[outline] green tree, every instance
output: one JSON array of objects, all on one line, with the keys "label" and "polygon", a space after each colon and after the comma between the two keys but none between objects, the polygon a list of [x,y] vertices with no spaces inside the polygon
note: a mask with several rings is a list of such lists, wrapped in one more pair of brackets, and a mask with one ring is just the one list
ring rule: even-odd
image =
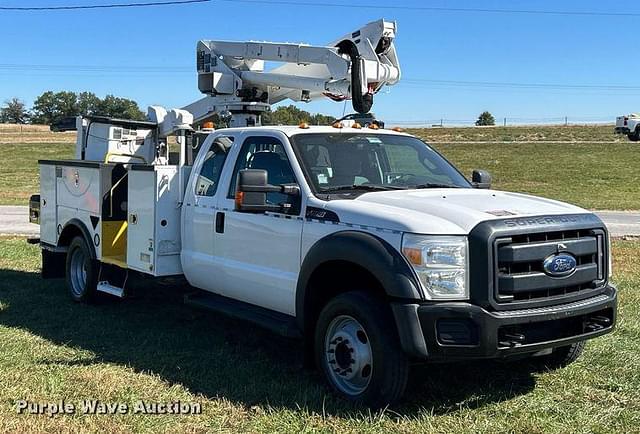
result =
[{"label": "green tree", "polygon": [[55,93],[51,91],[47,91],[41,95],[34,101],[33,112],[33,122],[40,124],[51,124],[60,120],[66,117],[74,116],[78,115],[77,96],[74,92],[64,91]]},{"label": "green tree", "polygon": [[15,97],[10,100],[6,101],[4,106],[0,110],[0,123],[6,123],[23,124],[28,122],[29,118],[29,114],[25,107],[25,105],[22,101]]},{"label": "green tree", "polygon": [[78,114],[86,116],[87,115],[93,115],[97,113],[100,109],[101,99],[91,92],[82,92],[77,95],[77,104]]},{"label": "green tree", "polygon": [[78,94],[71,92],[64,91],[55,93],[51,91],[46,91],[35,100],[33,108],[33,123],[46,124],[50,125],[57,122],[66,117],[72,117],[80,115],[97,115],[135,120],[142,120],[146,118],[135,101],[124,98],[117,97],[113,95],[108,95],[103,99],[101,99],[91,92],[82,92]]},{"label": "green tree", "polygon": [[51,124],[59,114],[55,102],[55,94],[51,91],[46,91],[34,101],[32,112],[33,112],[33,122],[39,124]]},{"label": "green tree", "polygon": [[475,123],[476,126],[491,126],[495,125],[495,119],[493,115],[489,112],[487,111],[483,111],[485,112],[481,113],[478,119]]},{"label": "green tree", "polygon": [[282,106],[273,111],[267,112],[262,115],[262,125],[296,125],[305,122],[314,125],[329,125],[335,121],[334,117],[318,114],[313,115],[306,111],[300,109],[293,105]]},{"label": "green tree", "polygon": [[146,119],[146,115],[140,109],[138,105],[135,101],[129,99],[117,97],[112,95],[107,95],[100,103],[96,114],[110,117],[134,120],[142,120]]}]

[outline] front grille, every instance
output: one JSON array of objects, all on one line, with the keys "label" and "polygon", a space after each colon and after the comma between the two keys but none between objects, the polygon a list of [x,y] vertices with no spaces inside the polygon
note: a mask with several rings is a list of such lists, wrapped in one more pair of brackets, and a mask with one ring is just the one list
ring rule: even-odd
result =
[{"label": "front grille", "polygon": [[[498,238],[494,241],[495,268],[494,289],[496,301],[502,304],[553,301],[563,301],[568,298],[582,295],[602,287],[606,275],[605,252],[605,233],[600,229],[581,229],[577,230],[521,234]],[[576,269],[571,275],[560,277],[552,277],[546,273],[543,266],[545,259],[560,253],[570,253],[576,260]]]}]

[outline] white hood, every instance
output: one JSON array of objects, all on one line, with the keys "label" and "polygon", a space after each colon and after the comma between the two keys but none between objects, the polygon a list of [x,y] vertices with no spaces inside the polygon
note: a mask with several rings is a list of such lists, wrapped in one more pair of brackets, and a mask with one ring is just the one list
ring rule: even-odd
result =
[{"label": "white hood", "polygon": [[422,189],[417,190],[378,192],[366,193],[353,200],[336,200],[327,202],[325,208],[336,212],[342,222],[424,234],[439,234],[466,235],[480,222],[489,220],[533,216],[590,213],[584,209],[558,201],[522,194],[490,190],[468,189]]}]

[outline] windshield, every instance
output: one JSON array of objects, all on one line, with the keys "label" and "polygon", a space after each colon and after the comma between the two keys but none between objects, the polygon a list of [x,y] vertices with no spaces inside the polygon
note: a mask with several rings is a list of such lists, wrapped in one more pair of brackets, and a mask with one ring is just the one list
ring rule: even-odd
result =
[{"label": "windshield", "polygon": [[357,191],[361,192],[382,190],[426,188],[470,188],[470,183],[449,163],[445,159],[423,142],[413,137],[387,134],[361,134],[342,133],[330,134],[297,134],[290,140],[301,162],[304,172],[316,193],[329,193],[345,191]]}]

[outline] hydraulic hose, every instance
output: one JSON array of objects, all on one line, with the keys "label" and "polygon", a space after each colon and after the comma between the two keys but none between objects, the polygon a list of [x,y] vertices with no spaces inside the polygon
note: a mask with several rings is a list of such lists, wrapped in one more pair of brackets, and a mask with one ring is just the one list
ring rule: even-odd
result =
[{"label": "hydraulic hose", "polygon": [[363,114],[369,113],[373,105],[373,94],[369,92],[362,93],[361,70],[362,62],[356,44],[350,40],[344,40],[337,45],[340,54],[348,54],[351,60],[351,89],[353,109],[357,112]]}]

